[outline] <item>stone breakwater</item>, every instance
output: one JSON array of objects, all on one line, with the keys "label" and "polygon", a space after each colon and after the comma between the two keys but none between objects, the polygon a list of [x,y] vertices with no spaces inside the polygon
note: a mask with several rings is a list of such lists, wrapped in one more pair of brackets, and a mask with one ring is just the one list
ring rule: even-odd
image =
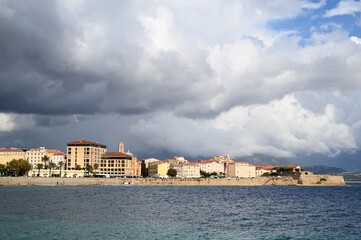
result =
[{"label": "stone breakwater", "polygon": [[301,176],[298,180],[291,177],[269,178],[264,177],[254,178],[250,178],[230,179],[226,178],[220,179],[160,179],[144,178],[134,179],[112,178],[48,178],[26,177],[0,177],[0,186],[88,186],[105,185],[112,186],[128,185],[149,186],[344,186],[345,182],[342,176],[320,175],[314,175],[310,176]]}]

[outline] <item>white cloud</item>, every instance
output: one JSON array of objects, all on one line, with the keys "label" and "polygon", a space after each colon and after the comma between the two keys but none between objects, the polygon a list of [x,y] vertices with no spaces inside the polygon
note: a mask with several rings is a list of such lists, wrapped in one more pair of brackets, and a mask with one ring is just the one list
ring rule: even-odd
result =
[{"label": "white cloud", "polygon": [[0,113],[0,132],[5,132],[12,131],[15,127],[14,118],[12,114]]},{"label": "white cloud", "polygon": [[361,38],[359,38],[355,36],[351,36],[350,39],[351,41],[358,45],[361,45]]},{"label": "white cloud", "polygon": [[303,107],[293,95],[287,95],[283,99],[273,101],[268,104],[246,106],[248,107],[236,107],[224,113],[212,120],[194,120],[177,117],[169,113],[161,113],[147,120],[140,120],[130,128],[130,133],[142,140],[146,148],[164,148],[170,151],[175,151],[192,156],[219,154],[230,154],[234,156],[248,156],[256,153],[260,153],[282,157],[289,157],[299,154],[319,153],[329,155],[335,155],[343,151],[349,151],[358,147],[349,126],[335,121],[335,105],[327,105],[322,114],[315,113]]},{"label": "white cloud", "polygon": [[361,3],[360,1],[350,0],[341,0],[336,7],[332,9],[327,11],[324,16],[326,17],[330,17],[342,15],[352,15],[358,12],[361,12]]}]

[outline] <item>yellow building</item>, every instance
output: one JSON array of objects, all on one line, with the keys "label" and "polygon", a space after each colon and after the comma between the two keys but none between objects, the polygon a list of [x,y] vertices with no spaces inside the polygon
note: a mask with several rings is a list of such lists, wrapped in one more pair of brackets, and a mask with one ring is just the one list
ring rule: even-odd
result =
[{"label": "yellow building", "polygon": [[79,141],[67,142],[67,148],[66,157],[67,155],[66,164],[66,169],[75,170],[77,165],[79,165],[81,169],[85,169],[87,165],[92,165],[97,164],[100,166],[101,161],[101,157],[107,150],[105,145],[100,143],[87,140],[77,140]]},{"label": "yellow building", "polygon": [[99,167],[99,174],[106,174],[112,177],[133,177],[140,176],[141,174],[140,164],[136,157],[134,157],[132,153],[129,152],[125,153],[124,144],[121,142],[118,146],[118,152],[107,152],[102,155],[101,160]]},{"label": "yellow building", "polygon": [[102,155],[99,169],[99,173],[102,174],[107,174],[111,177],[125,177],[123,176],[132,177],[139,176],[139,172],[137,169],[138,164],[138,160],[134,157],[120,152],[107,152]]},{"label": "yellow building", "polygon": [[159,177],[163,178],[168,177],[167,173],[169,169],[170,165],[168,162],[163,161],[159,161],[157,162],[151,163],[148,168],[148,176],[153,177]]},{"label": "yellow building", "polygon": [[0,164],[4,164],[4,165],[8,162],[9,162],[14,159],[26,159],[25,156],[25,150],[24,150],[17,148],[0,148]]}]

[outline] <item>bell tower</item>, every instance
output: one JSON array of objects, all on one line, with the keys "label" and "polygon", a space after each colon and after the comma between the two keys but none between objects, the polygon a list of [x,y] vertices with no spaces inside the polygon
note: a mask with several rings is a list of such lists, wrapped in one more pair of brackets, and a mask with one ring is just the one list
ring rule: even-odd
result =
[{"label": "bell tower", "polygon": [[124,147],[124,145],[121,141],[118,146],[118,152],[124,153],[125,152]]}]

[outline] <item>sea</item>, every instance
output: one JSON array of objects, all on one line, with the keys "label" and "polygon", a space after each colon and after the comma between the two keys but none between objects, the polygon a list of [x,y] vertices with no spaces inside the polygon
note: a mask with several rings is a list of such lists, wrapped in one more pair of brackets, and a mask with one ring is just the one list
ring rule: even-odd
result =
[{"label": "sea", "polygon": [[261,186],[254,187],[216,186],[66,186],[42,187],[38,186],[0,187],[0,239],[280,239],[361,239],[361,183],[354,183],[344,187]]}]

